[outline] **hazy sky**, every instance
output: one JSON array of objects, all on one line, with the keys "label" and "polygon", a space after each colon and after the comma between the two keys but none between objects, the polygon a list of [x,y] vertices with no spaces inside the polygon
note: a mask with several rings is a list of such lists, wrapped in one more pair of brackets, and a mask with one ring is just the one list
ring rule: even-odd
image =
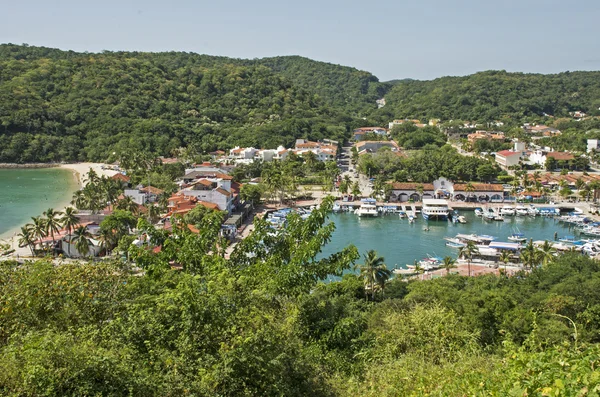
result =
[{"label": "hazy sky", "polygon": [[125,50],[158,51],[176,50],[244,58],[256,58],[280,55],[299,55],[318,60],[351,66],[372,72],[383,81],[398,78],[429,79],[446,75],[463,75],[490,69],[547,73],[571,70],[600,70],[600,0],[431,0],[409,1],[401,0],[359,1],[301,0],[293,2],[269,0],[182,1],[172,0],[121,1],[109,0],[0,0],[3,19],[0,25],[0,42],[24,43],[80,51]]}]

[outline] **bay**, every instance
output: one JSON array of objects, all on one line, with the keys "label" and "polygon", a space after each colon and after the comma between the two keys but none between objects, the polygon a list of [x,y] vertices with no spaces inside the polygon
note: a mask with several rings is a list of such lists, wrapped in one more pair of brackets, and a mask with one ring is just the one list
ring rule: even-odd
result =
[{"label": "bay", "polygon": [[50,207],[60,211],[70,202],[73,192],[78,189],[78,184],[71,170],[56,168],[42,169],[0,169],[0,239],[11,238],[18,229],[26,223],[30,222],[31,217],[40,215]]},{"label": "bay", "polygon": [[560,237],[574,234],[567,226],[552,218],[544,217],[508,217],[502,222],[491,222],[475,216],[473,211],[460,211],[467,219],[467,224],[455,224],[445,221],[426,221],[419,217],[414,224],[409,224],[407,219],[400,219],[397,214],[384,215],[374,218],[361,218],[352,213],[334,213],[328,218],[335,223],[336,227],[329,243],[324,246],[321,257],[337,252],[350,244],[354,244],[358,249],[361,257],[356,263],[362,263],[364,254],[371,249],[376,250],[379,255],[384,257],[388,268],[403,268],[417,260],[432,256],[440,257],[449,256],[456,258],[458,251],[445,245],[444,237],[454,237],[457,233],[470,234],[483,234],[495,236],[497,241],[505,241],[514,232],[523,232],[528,239],[553,241],[555,232]]}]

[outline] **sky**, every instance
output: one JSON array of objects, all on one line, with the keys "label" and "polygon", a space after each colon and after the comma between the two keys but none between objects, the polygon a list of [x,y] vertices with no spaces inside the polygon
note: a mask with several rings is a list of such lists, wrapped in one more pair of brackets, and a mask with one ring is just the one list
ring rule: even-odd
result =
[{"label": "sky", "polygon": [[522,72],[550,73],[579,70],[600,70],[600,0],[411,0],[344,0],[306,0],[291,2],[283,0],[148,0],[142,1],[116,0],[0,0],[3,18],[0,24],[0,43],[36,45],[78,51],[100,52],[104,50],[183,51],[250,59],[282,55],[301,55],[312,59],[355,67],[373,73],[382,81],[405,78],[428,79],[451,75],[465,75],[489,69]]}]

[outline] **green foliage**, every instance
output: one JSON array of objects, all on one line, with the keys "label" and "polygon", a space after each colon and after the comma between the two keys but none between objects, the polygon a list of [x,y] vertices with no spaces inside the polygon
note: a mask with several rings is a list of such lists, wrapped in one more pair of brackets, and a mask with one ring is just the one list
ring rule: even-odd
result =
[{"label": "green foliage", "polygon": [[599,115],[600,72],[569,72],[548,75],[516,73],[508,73],[504,71],[486,71],[463,77],[444,77],[429,81],[403,81],[395,84],[386,96],[386,106],[376,112],[378,116],[389,120],[393,118],[406,118],[479,121],[484,123],[496,120],[505,120],[515,123],[526,121],[544,120],[544,113],[559,117],[569,117],[569,111],[580,110],[593,115]]}]

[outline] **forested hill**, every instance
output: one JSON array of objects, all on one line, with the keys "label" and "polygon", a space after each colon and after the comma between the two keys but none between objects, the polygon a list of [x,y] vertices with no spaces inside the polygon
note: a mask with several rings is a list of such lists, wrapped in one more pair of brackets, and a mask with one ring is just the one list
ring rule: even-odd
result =
[{"label": "forested hill", "polygon": [[341,140],[361,117],[375,109],[375,99],[384,94],[387,85],[378,83],[374,76],[356,69],[312,61],[299,57],[283,57],[258,60],[245,60],[177,52],[160,53],[114,52],[92,54],[30,46],[0,45],[0,134],[0,162],[106,160],[110,154],[133,150],[145,150],[164,155],[181,146],[194,146],[200,151],[243,145],[274,147],[280,144],[289,145],[297,138],[319,139],[327,137]]},{"label": "forested hill", "polygon": [[393,87],[386,96],[386,106],[376,112],[380,119],[385,120],[392,118],[412,118],[427,119],[487,121],[505,119],[522,121],[529,117],[534,118],[546,114],[558,117],[569,116],[569,111],[582,111],[594,115],[600,115],[600,72],[569,72],[548,75],[536,74],[510,73],[503,71],[487,71],[463,77],[444,77],[429,81],[406,80],[394,82]]}]

